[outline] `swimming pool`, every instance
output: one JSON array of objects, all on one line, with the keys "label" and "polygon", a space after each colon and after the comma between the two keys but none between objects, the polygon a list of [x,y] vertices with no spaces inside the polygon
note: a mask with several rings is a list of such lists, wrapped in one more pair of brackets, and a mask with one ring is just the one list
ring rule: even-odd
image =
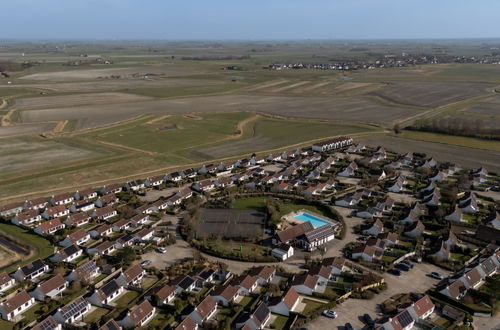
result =
[{"label": "swimming pool", "polygon": [[295,219],[305,222],[308,221],[312,224],[314,228],[317,228],[329,224],[327,225],[332,225],[332,223],[328,221],[324,220],[307,213],[301,213],[294,216]]}]

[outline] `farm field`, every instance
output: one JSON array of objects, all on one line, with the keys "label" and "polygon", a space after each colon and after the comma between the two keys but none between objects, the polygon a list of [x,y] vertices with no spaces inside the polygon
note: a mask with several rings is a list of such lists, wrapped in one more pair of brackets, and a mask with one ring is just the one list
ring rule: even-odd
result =
[{"label": "farm field", "polygon": [[495,85],[484,83],[472,83],[430,82],[394,82],[373,92],[373,94],[380,96],[396,103],[429,107],[435,107],[459,101],[473,97],[489,93],[488,89],[491,89]]},{"label": "farm field", "polygon": [[91,106],[71,107],[25,111],[21,113],[22,122],[54,121],[64,119],[78,119],[79,123],[76,128],[92,128],[122,120],[129,119],[139,115],[165,113],[163,114],[186,113],[195,112],[200,113],[238,111],[253,111],[286,117],[359,122],[389,125],[396,120],[405,118],[418,114],[420,110],[401,107],[394,107],[378,103],[368,97],[350,98],[300,97],[270,96],[229,95],[199,97],[146,101],[138,103],[108,104]]},{"label": "farm field", "polygon": [[[484,166],[494,172],[500,172],[500,164],[497,159],[500,159],[500,151],[485,150],[462,146],[450,144],[434,142],[435,141],[441,141],[449,136],[445,135],[439,137],[434,137],[433,141],[425,141],[420,134],[420,132],[416,133],[420,136],[413,136],[413,138],[406,138],[390,135],[375,135],[363,136],[355,139],[361,143],[374,146],[380,145],[384,146],[387,150],[391,150],[396,152],[403,153],[410,151],[417,152],[422,152],[437,159],[439,161],[443,161],[455,162],[463,166],[473,168]],[[455,137],[451,137],[455,143]]]},{"label": "farm field", "polygon": [[[27,124],[11,126],[0,126],[0,138],[18,136],[24,135],[39,134],[44,132],[51,131],[56,125],[56,123],[35,123],[31,124]],[[1,144],[1,139],[0,142]]]},{"label": "farm field", "polygon": [[41,169],[56,166],[68,162],[94,158],[106,155],[106,153],[80,147],[74,146],[53,140],[44,140],[40,138],[11,138],[7,139],[0,139],[0,177],[17,172],[40,168]]},{"label": "farm field", "polygon": [[[76,93],[87,92],[122,91],[133,90],[137,88],[147,89],[152,88],[169,88],[181,86],[208,86],[220,84],[225,82],[220,80],[210,79],[178,78],[162,78],[158,79],[105,79],[97,81],[61,82],[41,81],[37,83],[22,81],[16,86],[25,88],[43,90],[49,92],[53,92],[68,93],[72,92]],[[12,88],[4,86],[2,90],[9,90]]]},{"label": "farm field", "polygon": [[196,69],[183,66],[183,67],[166,64],[168,65],[156,66],[137,66],[117,68],[84,69],[50,72],[45,72],[29,74],[22,77],[19,79],[38,81],[72,81],[79,80],[102,79],[112,78],[110,76],[118,76],[130,79],[133,78],[141,78],[144,76],[159,76],[163,77],[184,76],[199,73]]},{"label": "farm field", "polygon": [[247,138],[210,147],[197,150],[197,154],[210,158],[218,158],[245,153],[251,153],[255,151],[271,149],[303,142],[324,137],[370,132],[375,130],[373,127],[362,125],[336,124],[301,121],[287,121],[264,118],[255,122],[251,130],[252,135]]},{"label": "farm field", "polygon": [[147,97],[131,94],[114,92],[116,93],[96,93],[80,94],[66,95],[50,96],[34,97],[17,99],[14,105],[17,110],[24,110],[38,108],[52,108],[83,105],[92,104],[121,103],[145,101],[151,99]]}]

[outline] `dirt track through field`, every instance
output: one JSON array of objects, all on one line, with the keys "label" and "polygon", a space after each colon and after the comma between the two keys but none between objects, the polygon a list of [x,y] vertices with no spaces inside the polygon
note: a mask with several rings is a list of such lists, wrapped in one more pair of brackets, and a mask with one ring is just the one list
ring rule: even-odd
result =
[{"label": "dirt track through field", "polygon": [[266,88],[272,87],[278,85],[283,84],[288,82],[288,80],[281,80],[277,81],[274,81],[262,84],[257,85],[253,87],[246,89],[246,91],[254,91]]},{"label": "dirt track through field", "polygon": [[105,145],[117,148],[122,149],[129,151],[137,152],[146,154],[152,156],[156,154],[155,152],[148,151],[132,147],[104,141],[99,140],[98,142],[104,145]]},{"label": "dirt track through field", "polygon": [[164,115],[153,119],[146,122],[145,124],[150,125],[157,122],[165,119],[169,117],[171,117],[171,115]]},{"label": "dirt track through field", "polygon": [[67,125],[69,121],[67,120],[62,120],[64,121],[59,121],[54,128],[52,132],[55,133],[59,133],[63,131],[64,131],[65,126]]},{"label": "dirt track through field", "polygon": [[326,82],[321,82],[304,88],[300,90],[292,91],[295,93],[302,93],[314,90],[315,89],[320,88],[332,83],[331,81],[324,81]]},{"label": "dirt track through field", "polygon": [[303,81],[290,85],[285,86],[270,90],[270,92],[276,93],[278,92],[282,92],[291,89],[296,88],[309,83],[309,81]]}]

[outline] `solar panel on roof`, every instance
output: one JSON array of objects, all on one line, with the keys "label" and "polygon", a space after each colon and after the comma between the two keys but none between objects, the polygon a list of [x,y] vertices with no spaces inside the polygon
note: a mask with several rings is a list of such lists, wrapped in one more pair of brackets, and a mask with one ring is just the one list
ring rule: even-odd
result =
[{"label": "solar panel on roof", "polygon": [[411,316],[408,311],[404,311],[404,312],[400,314],[397,318],[399,322],[400,322],[403,327],[405,327],[414,322],[412,317]]},{"label": "solar panel on roof", "polygon": [[52,330],[57,328],[57,324],[55,324],[49,319],[45,319],[47,320],[42,321],[38,326],[39,329],[46,330]]}]

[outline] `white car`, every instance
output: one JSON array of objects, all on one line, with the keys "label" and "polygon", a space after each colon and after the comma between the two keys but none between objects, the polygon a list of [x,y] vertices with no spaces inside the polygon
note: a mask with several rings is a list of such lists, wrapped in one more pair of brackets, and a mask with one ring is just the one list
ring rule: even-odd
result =
[{"label": "white car", "polygon": [[159,247],[155,250],[159,253],[162,253],[163,254],[167,252],[166,248],[162,247]]},{"label": "white car", "polygon": [[335,311],[331,310],[324,310],[323,313],[324,316],[331,318],[337,318],[337,313]]}]

